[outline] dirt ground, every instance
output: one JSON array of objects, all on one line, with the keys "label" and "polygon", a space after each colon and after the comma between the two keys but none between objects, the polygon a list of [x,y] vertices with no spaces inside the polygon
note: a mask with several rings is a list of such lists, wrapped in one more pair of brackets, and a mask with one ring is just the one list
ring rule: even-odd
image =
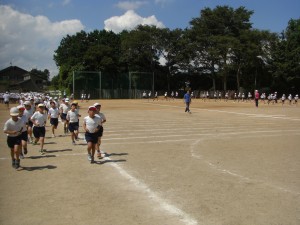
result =
[{"label": "dirt ground", "polygon": [[[300,225],[300,105],[269,105],[261,103],[256,109],[254,103],[214,102],[204,102],[198,99],[193,101],[190,114],[184,112],[183,100],[168,101],[126,100],[101,100],[102,110],[107,118],[101,148],[108,156],[94,164],[88,163],[86,151],[86,144],[83,139],[73,146],[70,137],[62,135],[63,129],[61,123],[56,131],[59,137],[51,138],[50,128],[48,123],[46,137],[46,154],[42,156],[38,153],[39,146],[29,145],[29,154],[21,163],[22,168],[17,171],[11,167],[11,161],[5,134],[0,135],[0,225],[7,225],[184,225]],[[0,109],[0,120],[2,128],[10,114],[1,104]],[[82,117],[86,116],[87,107],[97,101],[80,103]]]}]

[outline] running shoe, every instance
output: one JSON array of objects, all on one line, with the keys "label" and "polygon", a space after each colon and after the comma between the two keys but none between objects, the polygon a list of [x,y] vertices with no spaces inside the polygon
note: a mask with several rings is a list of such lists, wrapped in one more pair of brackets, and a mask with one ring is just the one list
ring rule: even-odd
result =
[{"label": "running shoe", "polygon": [[103,158],[101,152],[99,151],[97,151],[97,155],[98,159],[102,159]]},{"label": "running shoe", "polygon": [[24,159],[24,157],[23,153],[20,153],[20,157],[19,155],[20,159]]},{"label": "running shoe", "polygon": [[14,158],[12,161],[12,167],[15,168],[15,164],[16,160]]},{"label": "running shoe", "polygon": [[90,162],[91,164],[95,163],[94,159],[95,158],[91,157],[91,161]]},{"label": "running shoe", "polygon": [[100,150],[101,153],[103,157],[106,157],[106,153],[104,151]]},{"label": "running shoe", "polygon": [[15,163],[15,169],[18,169],[20,166],[20,160],[16,160]]},{"label": "running shoe", "polygon": [[24,149],[24,154],[26,155],[28,152],[27,148]]},{"label": "running shoe", "polygon": [[91,161],[92,159],[92,158],[91,154],[88,154],[88,160]]},{"label": "running shoe", "polygon": [[75,145],[76,145],[75,141],[72,141],[72,144]]}]

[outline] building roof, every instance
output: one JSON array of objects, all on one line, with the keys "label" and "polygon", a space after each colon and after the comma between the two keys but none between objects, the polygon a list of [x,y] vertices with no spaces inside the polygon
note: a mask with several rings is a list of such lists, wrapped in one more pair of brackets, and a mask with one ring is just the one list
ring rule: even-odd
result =
[{"label": "building roof", "polygon": [[18,70],[24,73],[28,73],[29,72],[17,66],[10,66],[1,70],[0,71],[0,76],[4,74],[9,71],[14,71]]}]

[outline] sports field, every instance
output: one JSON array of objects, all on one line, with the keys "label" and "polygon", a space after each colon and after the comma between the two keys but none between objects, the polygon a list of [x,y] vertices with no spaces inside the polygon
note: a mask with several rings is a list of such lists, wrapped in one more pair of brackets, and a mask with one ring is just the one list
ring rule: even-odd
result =
[{"label": "sports field", "polygon": [[[260,104],[256,109],[253,102],[241,103],[194,100],[191,105],[192,114],[185,113],[183,100],[168,101],[126,100],[101,100],[102,110],[108,120],[105,124],[101,148],[108,156],[95,164],[88,163],[86,151],[86,142],[82,139],[74,147],[69,136],[62,136],[63,130],[61,123],[56,131],[61,137],[51,138],[50,128],[48,123],[45,144],[47,152],[43,157],[38,152],[39,146],[29,145],[27,158],[21,161],[22,168],[17,171],[11,167],[11,162],[5,134],[1,134],[0,169],[0,225],[171,225],[300,225],[300,106]],[[0,119],[2,128],[9,116],[9,112],[1,104]],[[98,101],[80,103],[82,117],[86,116],[87,107]]]}]

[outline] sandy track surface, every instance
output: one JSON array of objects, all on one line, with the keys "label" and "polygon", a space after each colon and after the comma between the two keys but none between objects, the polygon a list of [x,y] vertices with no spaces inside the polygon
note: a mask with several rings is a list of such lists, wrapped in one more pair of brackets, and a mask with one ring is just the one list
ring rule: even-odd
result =
[{"label": "sandy track surface", "polygon": [[[5,134],[1,135],[0,168],[0,225],[94,225],[98,224],[105,225],[179,225],[183,224],[226,225],[300,225],[300,106],[288,106],[260,104],[259,108],[255,108],[253,103],[220,102],[196,100],[191,105],[192,114],[184,113],[184,105],[182,100],[168,101],[126,100],[101,100],[102,110],[107,117],[101,149],[106,152],[108,156],[94,164],[88,162],[86,152],[86,142],[82,139],[73,147],[70,137],[62,135],[63,127],[60,123],[57,132],[59,137],[51,138],[49,123],[47,127],[46,146],[47,153],[42,156],[38,153],[39,146],[29,145],[29,154],[21,163],[22,168],[17,171],[12,168]],[[0,119],[2,127],[10,115],[1,104]],[[87,107],[96,101],[80,103],[82,116],[86,116]]]}]

